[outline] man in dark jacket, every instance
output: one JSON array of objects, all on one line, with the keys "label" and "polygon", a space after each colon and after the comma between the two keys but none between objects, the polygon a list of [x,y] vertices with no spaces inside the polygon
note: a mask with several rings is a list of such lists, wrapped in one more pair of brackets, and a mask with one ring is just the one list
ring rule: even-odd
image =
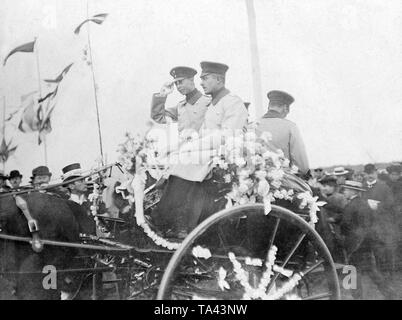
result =
[{"label": "man in dark jacket", "polygon": [[386,183],[378,179],[378,175],[376,167],[372,164],[368,164],[364,167],[365,177],[364,186],[367,190],[364,195],[364,197],[374,212],[373,234],[376,236],[378,248],[378,254],[377,258],[380,268],[384,271],[390,271],[392,275],[395,270],[396,248],[397,246],[398,230],[396,226],[394,200],[391,189],[389,187]]},{"label": "man in dark jacket", "polygon": [[341,230],[344,237],[344,245],[347,255],[350,264],[356,267],[357,273],[357,289],[352,291],[352,296],[356,299],[363,299],[362,283],[361,279],[362,273],[368,272],[368,274],[372,280],[377,286],[386,299],[392,299],[396,298],[396,292],[388,285],[384,276],[377,267],[373,257],[378,256],[377,251],[378,247],[374,244],[376,240],[372,238],[373,212],[370,208],[366,200],[362,197],[362,193],[366,191],[363,187],[362,183],[354,181],[345,181],[343,187],[343,191],[349,202],[345,208],[343,218],[341,224]]}]

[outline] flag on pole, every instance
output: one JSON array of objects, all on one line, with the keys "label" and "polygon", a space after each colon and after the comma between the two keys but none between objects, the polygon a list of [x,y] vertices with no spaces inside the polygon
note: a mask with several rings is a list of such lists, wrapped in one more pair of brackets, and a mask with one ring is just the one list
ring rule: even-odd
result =
[{"label": "flag on pole", "polygon": [[18,109],[14,111],[9,114],[7,118],[6,117],[4,121],[6,122],[11,121],[16,114],[21,110]]},{"label": "flag on pole", "polygon": [[30,132],[38,131],[40,126],[40,120],[38,115],[39,107],[37,100],[33,93],[31,95],[25,98],[23,105],[23,109],[24,109],[21,115],[21,119],[18,128],[20,131],[25,133]]},{"label": "flag on pole", "polygon": [[57,79],[45,79],[44,81],[50,84],[51,83],[59,83],[63,80],[64,76],[68,73],[73,64],[72,62],[71,64],[64,68],[62,72],[55,78]]},{"label": "flag on pole", "polygon": [[44,139],[44,136],[52,131],[51,120],[50,122],[50,117],[56,105],[54,104],[57,102],[50,100],[47,101],[47,106],[44,113],[39,130],[38,140],[38,144],[40,145]]},{"label": "flag on pole", "polygon": [[107,13],[102,13],[104,14],[99,14],[95,15],[92,17],[83,21],[84,22],[80,23],[74,31],[75,34],[78,35],[80,31],[82,26],[88,22],[93,22],[100,25],[101,24],[103,23],[108,15]]},{"label": "flag on pole", "polygon": [[3,136],[2,142],[0,146],[0,162],[5,163],[12,154],[16,151],[17,147],[18,146],[11,147],[12,140],[11,142],[11,139],[9,143],[6,143],[5,139]]},{"label": "flag on pole", "polygon": [[3,66],[5,66],[8,59],[14,54],[18,52],[33,52],[36,40],[36,39],[32,42],[30,42],[17,47],[10,51],[8,55],[5,58],[3,62]]}]

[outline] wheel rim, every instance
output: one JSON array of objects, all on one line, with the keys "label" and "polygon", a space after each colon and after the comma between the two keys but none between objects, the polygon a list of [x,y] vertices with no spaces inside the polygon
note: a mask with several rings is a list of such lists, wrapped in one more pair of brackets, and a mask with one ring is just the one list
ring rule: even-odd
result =
[{"label": "wheel rim", "polygon": [[[301,297],[307,299],[321,299],[325,298],[336,299],[340,299],[340,291],[336,269],[330,253],[323,240],[318,234],[307,222],[291,211],[281,207],[273,205],[272,210],[267,216],[271,219],[276,219],[272,226],[272,231],[271,236],[268,242],[268,250],[274,245],[281,245],[275,242],[280,225],[285,221],[287,224],[295,226],[300,232],[294,245],[292,244],[286,255],[282,254],[282,260],[279,266],[288,267],[292,262],[295,253],[303,242],[312,243],[315,251],[321,259],[312,262],[300,271],[303,276],[303,281],[306,285],[307,296]],[[175,281],[178,277],[180,267],[189,256],[192,248],[211,227],[215,227],[226,219],[239,217],[245,214],[264,216],[264,206],[261,204],[248,204],[220,211],[207,219],[195,228],[183,242],[179,249],[175,252],[168,264],[162,279],[158,292],[157,299],[161,300],[166,299],[170,299],[174,291]],[[311,280],[307,284],[305,276],[316,280],[319,269],[323,269],[324,279],[328,288],[328,292],[314,294],[310,292]],[[277,283],[282,283],[282,277],[277,271],[272,277],[267,289],[268,293],[272,292],[273,288],[276,290]],[[214,260],[217,256],[213,254]],[[297,287],[300,289],[301,285]]]}]

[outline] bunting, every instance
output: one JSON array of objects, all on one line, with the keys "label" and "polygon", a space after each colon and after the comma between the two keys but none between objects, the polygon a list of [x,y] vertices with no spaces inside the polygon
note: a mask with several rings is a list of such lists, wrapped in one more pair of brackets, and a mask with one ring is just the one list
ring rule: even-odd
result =
[{"label": "bunting", "polygon": [[85,20],[77,26],[77,27],[74,31],[75,34],[78,35],[80,31],[82,26],[87,23],[89,22],[93,22],[100,25],[101,24],[103,23],[108,15],[107,13],[102,13],[104,14],[99,14],[95,15],[91,18]]},{"label": "bunting", "polygon": [[57,79],[45,79],[44,81],[48,83],[55,83],[57,84],[61,82],[66,74],[68,73],[73,64],[72,62],[71,64],[64,68],[62,72],[55,78]]},{"label": "bunting", "polygon": [[17,147],[18,146],[11,147],[12,140],[11,142],[11,139],[9,143],[6,143],[4,136],[3,138],[0,147],[0,162],[5,163],[12,154],[16,151]]},{"label": "bunting", "polygon": [[8,55],[5,58],[3,62],[3,66],[5,66],[8,59],[14,54],[18,52],[28,52],[26,53],[32,52],[34,51],[34,47],[35,45],[36,39],[32,42],[30,42],[17,47],[10,51]]}]

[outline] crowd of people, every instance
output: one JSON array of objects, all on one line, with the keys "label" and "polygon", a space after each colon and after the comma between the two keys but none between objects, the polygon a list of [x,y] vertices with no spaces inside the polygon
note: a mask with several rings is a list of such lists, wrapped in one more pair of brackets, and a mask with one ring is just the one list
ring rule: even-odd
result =
[{"label": "crowd of people", "polygon": [[[385,296],[390,299],[398,296],[390,283],[393,277],[400,267],[402,256],[402,179],[401,174],[402,166],[399,162],[388,166],[385,171],[378,170],[374,164],[365,164],[363,172],[355,172],[351,169],[339,167],[330,172],[325,172],[320,168],[315,169],[312,173],[309,183],[317,195],[326,202],[323,218],[328,222],[329,229],[327,235],[333,241],[327,241],[334,258],[353,265],[358,269],[358,276],[367,271],[371,278]],[[359,277],[359,290],[353,292],[358,297],[362,296],[361,277]]]},{"label": "crowd of people", "polygon": [[[48,190],[47,191],[54,193],[63,198],[71,200],[81,205],[82,204],[87,201],[87,197],[92,188],[92,183],[85,178],[80,163],[74,163],[63,167],[61,175],[62,185]],[[2,171],[0,171],[0,194],[11,192],[17,192],[32,189],[45,189],[51,183],[52,174],[47,166],[40,166],[33,169],[30,179],[29,185],[21,185],[23,176],[18,170],[11,170],[8,176]]]}]

